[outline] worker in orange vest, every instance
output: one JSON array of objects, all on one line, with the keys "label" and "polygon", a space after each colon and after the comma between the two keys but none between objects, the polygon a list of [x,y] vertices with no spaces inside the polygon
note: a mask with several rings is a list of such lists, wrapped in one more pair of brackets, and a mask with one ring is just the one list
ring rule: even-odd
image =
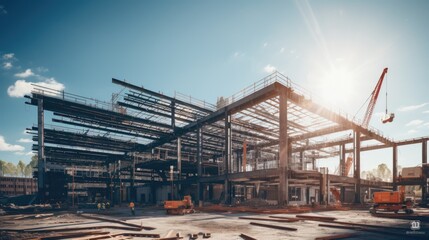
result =
[{"label": "worker in orange vest", "polygon": [[132,215],[134,216],[135,214],[135,206],[134,202],[131,201],[129,205],[129,206],[131,210]]}]

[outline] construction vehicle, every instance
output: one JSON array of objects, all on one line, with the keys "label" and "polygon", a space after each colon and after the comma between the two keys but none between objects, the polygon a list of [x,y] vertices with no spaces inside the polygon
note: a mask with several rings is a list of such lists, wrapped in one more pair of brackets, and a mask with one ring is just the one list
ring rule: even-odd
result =
[{"label": "construction vehicle", "polygon": [[407,215],[413,213],[412,206],[413,208],[413,202],[410,200],[405,198],[405,187],[401,186],[399,191],[387,192],[375,192],[373,195],[373,202],[374,204],[370,210],[370,214],[371,213],[375,214],[378,210],[392,211],[396,213],[402,209]]},{"label": "construction vehicle", "polygon": [[164,204],[164,209],[166,209],[166,213],[172,215],[182,215],[192,213],[195,211],[194,208],[190,194],[186,196],[185,195],[183,200],[173,200],[165,201]]}]

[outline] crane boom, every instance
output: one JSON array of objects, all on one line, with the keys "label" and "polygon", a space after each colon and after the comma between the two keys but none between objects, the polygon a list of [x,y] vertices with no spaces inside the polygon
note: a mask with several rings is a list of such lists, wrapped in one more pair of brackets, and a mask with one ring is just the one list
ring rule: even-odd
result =
[{"label": "crane boom", "polygon": [[377,101],[382,84],[386,73],[387,73],[388,69],[389,68],[385,68],[382,73],[377,84],[374,89],[371,95],[371,99],[368,105],[362,124],[363,127],[367,128],[371,119],[375,105]]}]

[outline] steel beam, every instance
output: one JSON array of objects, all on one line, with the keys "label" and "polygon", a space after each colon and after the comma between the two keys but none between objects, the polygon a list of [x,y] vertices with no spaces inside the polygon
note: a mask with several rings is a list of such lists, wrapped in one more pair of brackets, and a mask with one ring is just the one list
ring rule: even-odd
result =
[{"label": "steel beam", "polygon": [[354,131],[354,159],[355,163],[354,170],[354,178],[356,179],[355,198],[355,203],[360,204],[361,202],[360,192],[361,190],[360,168],[360,147],[361,143],[360,132],[358,131]]},{"label": "steel beam", "polygon": [[287,173],[288,168],[289,146],[289,141],[287,131],[288,126],[287,123],[288,117],[287,108],[288,104],[287,103],[288,99],[286,91],[281,91],[279,95],[280,95],[279,104],[279,124],[280,128],[279,141],[279,169],[280,171],[279,176],[278,199],[278,206],[284,206],[288,204],[288,177]]},{"label": "steel beam", "polygon": [[225,203],[229,204],[230,202],[230,183],[228,177],[228,176],[230,172],[230,166],[232,158],[232,136],[231,119],[231,115],[226,112],[225,113],[225,140],[224,161],[224,167],[225,171],[224,173],[226,177],[225,176],[224,187],[225,199]]},{"label": "steel beam", "polygon": [[398,176],[397,167],[397,163],[398,157],[397,152],[398,154],[397,146],[395,143],[393,146],[393,162],[392,160],[393,167],[392,165],[393,171],[392,170],[393,178],[392,176],[393,182],[393,187],[396,192],[397,188],[397,174]]},{"label": "steel beam", "polygon": [[199,205],[202,205],[203,197],[203,184],[201,183],[202,171],[202,159],[203,145],[202,128],[198,128],[200,129],[197,129],[197,164],[198,178],[197,189],[198,193],[197,196],[198,196],[197,200],[199,203]]},{"label": "steel beam", "polygon": [[46,166],[46,162],[44,144],[45,135],[44,134],[44,102],[43,98],[39,99],[38,100],[38,134],[38,193],[39,199],[41,202],[45,202],[46,192],[45,176]]}]

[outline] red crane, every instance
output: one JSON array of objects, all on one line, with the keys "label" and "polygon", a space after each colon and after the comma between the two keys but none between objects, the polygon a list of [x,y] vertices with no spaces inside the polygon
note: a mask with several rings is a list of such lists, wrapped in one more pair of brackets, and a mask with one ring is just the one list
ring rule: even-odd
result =
[{"label": "red crane", "polygon": [[[382,84],[385,76],[389,68],[385,68],[382,73],[370,97],[371,98],[364,116],[364,121],[363,119],[362,126],[365,128],[367,128],[371,119],[375,105],[377,101]],[[392,122],[395,116],[394,113],[392,113],[388,114],[387,105],[387,90],[386,92],[386,110],[384,118],[382,119],[382,123]],[[351,154],[347,157],[345,167],[345,176],[347,176],[352,166],[353,158]]]},{"label": "red crane", "polygon": [[[375,105],[377,101],[382,84],[386,73],[387,73],[388,69],[389,68],[385,68],[382,73],[371,95],[371,99],[369,103],[363,120],[362,125],[365,128],[367,128],[371,119]],[[386,100],[386,114],[384,118],[382,120],[383,123],[392,122],[394,118],[394,114],[393,113],[389,114],[387,112],[387,98]],[[386,99],[387,97],[387,91],[386,93]]]}]

